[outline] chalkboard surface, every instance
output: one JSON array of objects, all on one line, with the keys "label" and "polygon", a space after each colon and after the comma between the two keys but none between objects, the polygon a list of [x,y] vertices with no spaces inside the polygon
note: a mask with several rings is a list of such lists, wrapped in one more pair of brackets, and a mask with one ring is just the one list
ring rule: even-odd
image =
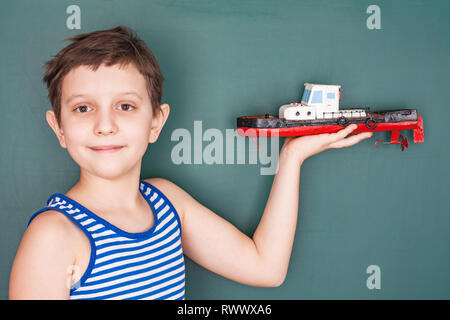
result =
[{"label": "chalkboard surface", "polygon": [[[50,106],[42,79],[44,63],[67,44],[62,39],[81,33],[123,25],[133,28],[155,53],[165,78],[163,101],[171,105],[171,113],[158,142],[149,147],[142,163],[142,178],[163,177],[178,184],[198,200],[251,237],[259,221],[273,181],[267,162],[249,162],[249,155],[256,145],[253,140],[243,138],[246,153],[241,161],[226,148],[226,133],[236,129],[236,118],[245,115],[277,114],[279,105],[299,101],[304,82],[342,85],[341,105],[348,107],[368,107],[375,109],[416,108],[424,120],[424,143],[413,144],[411,131],[402,133],[409,141],[409,148],[402,152],[399,146],[379,143],[375,147],[375,139],[389,141],[388,133],[377,133],[370,139],[348,149],[330,150],[306,160],[301,169],[299,220],[287,278],[282,286],[274,288],[252,287],[233,282],[210,272],[186,258],[186,299],[450,299],[450,152],[448,125],[450,117],[449,96],[450,2],[418,0],[372,1],[343,0],[283,1],[242,0],[222,1],[117,1],[46,1],[2,1],[0,5],[0,107],[2,111],[0,155],[0,251],[0,298],[7,299],[11,264],[30,216],[44,205],[51,193],[67,191],[79,178],[79,168],[59,143],[45,120],[45,112]],[[224,139],[221,150],[216,150],[224,159],[212,163],[201,156],[211,141],[201,135],[211,129]],[[193,149],[190,161],[176,162],[172,154],[178,143],[176,132],[189,132]]]}]

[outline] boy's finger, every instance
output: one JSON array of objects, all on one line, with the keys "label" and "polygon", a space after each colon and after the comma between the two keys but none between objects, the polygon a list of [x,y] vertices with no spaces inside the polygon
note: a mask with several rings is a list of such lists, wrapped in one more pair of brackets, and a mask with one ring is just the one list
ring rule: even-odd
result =
[{"label": "boy's finger", "polygon": [[344,138],[357,128],[357,125],[355,124],[350,124],[350,125],[339,131],[333,134],[333,141],[338,141]]},{"label": "boy's finger", "polygon": [[331,144],[330,147],[333,148],[339,148],[348,147],[358,143],[359,142],[365,139],[369,138],[373,135],[372,132],[363,132],[365,133],[356,134],[351,136],[347,138],[342,139]]}]

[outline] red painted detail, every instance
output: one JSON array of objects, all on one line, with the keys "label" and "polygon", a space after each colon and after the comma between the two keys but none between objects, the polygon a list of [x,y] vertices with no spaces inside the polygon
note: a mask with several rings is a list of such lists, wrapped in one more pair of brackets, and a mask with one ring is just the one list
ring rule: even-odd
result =
[{"label": "red painted detail", "polygon": [[341,100],[341,91],[339,89],[339,100]]},{"label": "red painted detail", "polygon": [[378,146],[377,142],[383,143],[384,142],[380,139],[378,139],[375,141],[375,145],[377,148],[381,148],[382,147]]},{"label": "red painted detail", "polygon": [[401,141],[401,149],[403,152],[404,148],[408,148],[408,142],[407,138],[402,136],[403,135],[400,135]]},{"label": "red painted detail", "polygon": [[391,136],[390,143],[393,144],[400,144],[399,138],[400,132],[399,130],[395,130],[391,132]]},{"label": "red painted detail", "polygon": [[414,130],[413,135],[414,139],[414,143],[420,143],[424,142],[423,122],[422,116],[418,115],[417,127]]}]

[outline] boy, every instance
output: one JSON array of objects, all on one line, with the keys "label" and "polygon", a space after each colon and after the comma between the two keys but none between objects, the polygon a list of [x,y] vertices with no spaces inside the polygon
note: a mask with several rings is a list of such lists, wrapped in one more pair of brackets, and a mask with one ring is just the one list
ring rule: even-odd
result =
[{"label": "boy", "polygon": [[347,147],[373,135],[369,133],[350,135],[357,126],[351,125],[336,133],[296,138],[286,138],[279,155],[279,165],[262,218],[252,238],[246,236],[225,220],[198,202],[186,192],[167,179],[155,178],[140,181],[141,160],[149,143],[155,143],[169,115],[169,104],[160,104],[163,78],[155,58],[145,44],[128,28],[120,26],[112,29],[83,34],[70,38],[73,42],[46,63],[45,79],[53,109],[46,112],[47,120],[62,146],[80,167],[80,179],[66,194],[52,194],[44,208],[33,215],[16,254],[11,273],[9,294],[11,299],[184,299],[184,254],[200,265],[229,279],[252,286],[281,286],[287,272],[297,221],[300,166],[306,158],[330,148]]}]

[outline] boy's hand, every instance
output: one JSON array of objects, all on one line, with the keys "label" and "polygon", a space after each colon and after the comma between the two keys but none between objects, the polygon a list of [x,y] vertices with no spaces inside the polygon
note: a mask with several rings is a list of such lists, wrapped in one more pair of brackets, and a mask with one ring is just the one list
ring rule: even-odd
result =
[{"label": "boy's hand", "polygon": [[350,134],[357,128],[357,124],[352,124],[335,133],[327,133],[323,134],[299,137],[288,137],[286,138],[282,148],[281,153],[287,156],[287,157],[296,159],[298,162],[302,162],[309,157],[331,148],[340,148],[352,146],[359,142],[372,136],[372,132],[365,132],[357,134]]}]

